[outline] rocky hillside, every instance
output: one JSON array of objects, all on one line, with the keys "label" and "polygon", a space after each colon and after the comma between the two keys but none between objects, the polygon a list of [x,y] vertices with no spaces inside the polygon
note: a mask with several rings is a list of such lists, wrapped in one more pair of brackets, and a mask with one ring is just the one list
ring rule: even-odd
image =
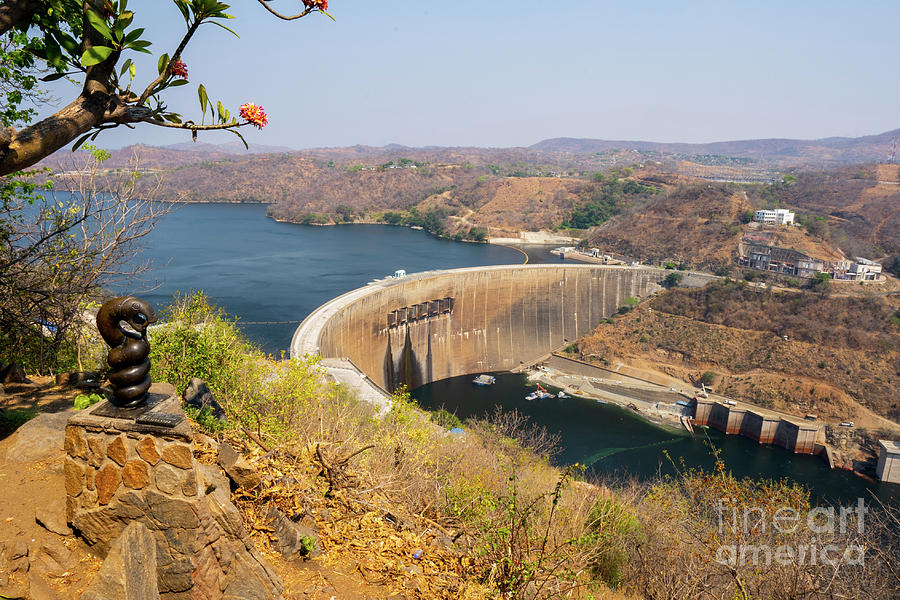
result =
[{"label": "rocky hillside", "polygon": [[724,281],[702,289],[665,291],[644,305],[601,326],[578,343],[581,354],[609,362],[621,357],[644,361],[672,374],[695,381],[706,371],[715,372],[714,388],[717,392],[802,416],[810,412],[835,421],[852,420],[878,427],[886,424],[874,414],[900,422],[900,402],[895,395],[900,379],[900,298],[880,295],[859,296],[762,290],[736,282]]},{"label": "rocky hillside", "polygon": [[655,263],[671,261],[703,268],[714,268],[733,264],[741,237],[741,215],[751,208],[750,199],[735,186],[716,183],[696,183],[678,185],[651,199],[645,204],[613,218],[605,224],[591,231],[588,238],[590,245],[601,249]]},{"label": "rocky hillside", "polygon": [[860,255],[879,258],[885,255],[900,256],[900,166],[893,164],[868,164],[827,171],[799,172],[785,184],[758,189],[758,201],[771,205],[782,205],[810,215],[810,230],[822,239],[828,239],[844,248],[848,255]]}]

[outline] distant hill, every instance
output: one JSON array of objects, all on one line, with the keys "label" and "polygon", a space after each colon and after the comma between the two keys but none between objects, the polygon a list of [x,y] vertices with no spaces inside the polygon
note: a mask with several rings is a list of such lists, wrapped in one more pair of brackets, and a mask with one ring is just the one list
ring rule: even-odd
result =
[{"label": "distant hill", "polygon": [[175,150],[203,154],[219,154],[224,153],[237,155],[256,154],[285,153],[298,152],[298,150],[284,146],[273,146],[257,144],[249,144],[249,148],[246,148],[239,140],[220,144],[216,144],[189,142],[185,142],[164,146],[163,149]]},{"label": "distant hill", "polygon": [[562,152],[572,154],[583,154],[601,152],[619,148],[648,152],[684,155],[722,155],[747,158],[762,162],[768,162],[797,167],[884,161],[889,155],[892,141],[900,138],[900,129],[879,134],[854,138],[832,137],[815,140],[767,139],[728,141],[701,144],[571,138],[555,138],[544,140],[533,145],[529,149],[542,152]]}]

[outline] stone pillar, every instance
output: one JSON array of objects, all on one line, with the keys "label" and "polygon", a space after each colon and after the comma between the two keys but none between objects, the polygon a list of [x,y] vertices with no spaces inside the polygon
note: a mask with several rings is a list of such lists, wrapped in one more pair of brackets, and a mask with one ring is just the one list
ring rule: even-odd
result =
[{"label": "stone pillar", "polygon": [[[148,528],[156,541],[158,588],[163,599],[240,597],[266,600],[279,597],[282,587],[279,579],[267,566],[249,541],[239,513],[230,500],[229,484],[217,467],[197,464],[193,458],[193,432],[185,418],[173,386],[156,383],[150,389],[150,409],[141,414],[134,409],[116,409],[104,401],[71,417],[66,427],[65,446],[65,476],[67,520],[80,536],[102,556],[107,554],[111,545],[131,522],[138,521]],[[168,419],[170,426],[152,423],[160,416]]]},{"label": "stone pillar", "polygon": [[894,441],[884,440],[879,440],[879,456],[876,471],[877,477],[883,481],[894,483],[900,483],[900,443]]}]

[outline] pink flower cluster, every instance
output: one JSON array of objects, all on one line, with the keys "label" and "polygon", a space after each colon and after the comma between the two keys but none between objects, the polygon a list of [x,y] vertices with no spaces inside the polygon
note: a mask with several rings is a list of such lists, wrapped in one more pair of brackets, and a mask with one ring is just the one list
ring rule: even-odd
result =
[{"label": "pink flower cluster", "polygon": [[261,129],[268,124],[268,118],[263,108],[252,103],[245,103],[240,106],[240,116],[247,121],[255,125],[259,129]]},{"label": "pink flower cluster", "polygon": [[303,4],[310,9],[323,11],[327,11],[328,5],[328,0],[303,0]]},{"label": "pink flower cluster", "polygon": [[175,60],[170,64],[169,69],[172,76],[176,77],[180,77],[187,80],[188,76],[188,70],[186,64],[180,60]]}]

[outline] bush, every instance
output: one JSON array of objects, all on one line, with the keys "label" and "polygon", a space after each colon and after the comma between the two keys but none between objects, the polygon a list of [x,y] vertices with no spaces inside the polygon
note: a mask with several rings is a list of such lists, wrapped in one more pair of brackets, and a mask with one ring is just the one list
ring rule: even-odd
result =
[{"label": "bush", "polygon": [[718,375],[715,371],[707,371],[702,374],[699,380],[699,382],[707,386],[711,385],[715,380]]},{"label": "bush", "polygon": [[664,287],[669,288],[673,288],[678,286],[683,279],[683,275],[681,273],[673,272],[667,274],[664,280]]},{"label": "bush", "polygon": [[430,417],[433,422],[446,429],[450,429],[462,427],[463,423],[456,415],[442,408],[436,411],[432,411]]},{"label": "bush", "polygon": [[151,377],[156,381],[165,381],[174,385],[180,395],[193,377],[199,377],[207,383],[217,398],[228,398],[246,386],[248,372],[251,368],[253,360],[262,356],[260,352],[254,349],[239,331],[234,321],[228,319],[220,309],[211,304],[202,292],[187,295],[177,295],[172,305],[161,311],[163,324],[150,330],[149,334],[152,366]]}]

